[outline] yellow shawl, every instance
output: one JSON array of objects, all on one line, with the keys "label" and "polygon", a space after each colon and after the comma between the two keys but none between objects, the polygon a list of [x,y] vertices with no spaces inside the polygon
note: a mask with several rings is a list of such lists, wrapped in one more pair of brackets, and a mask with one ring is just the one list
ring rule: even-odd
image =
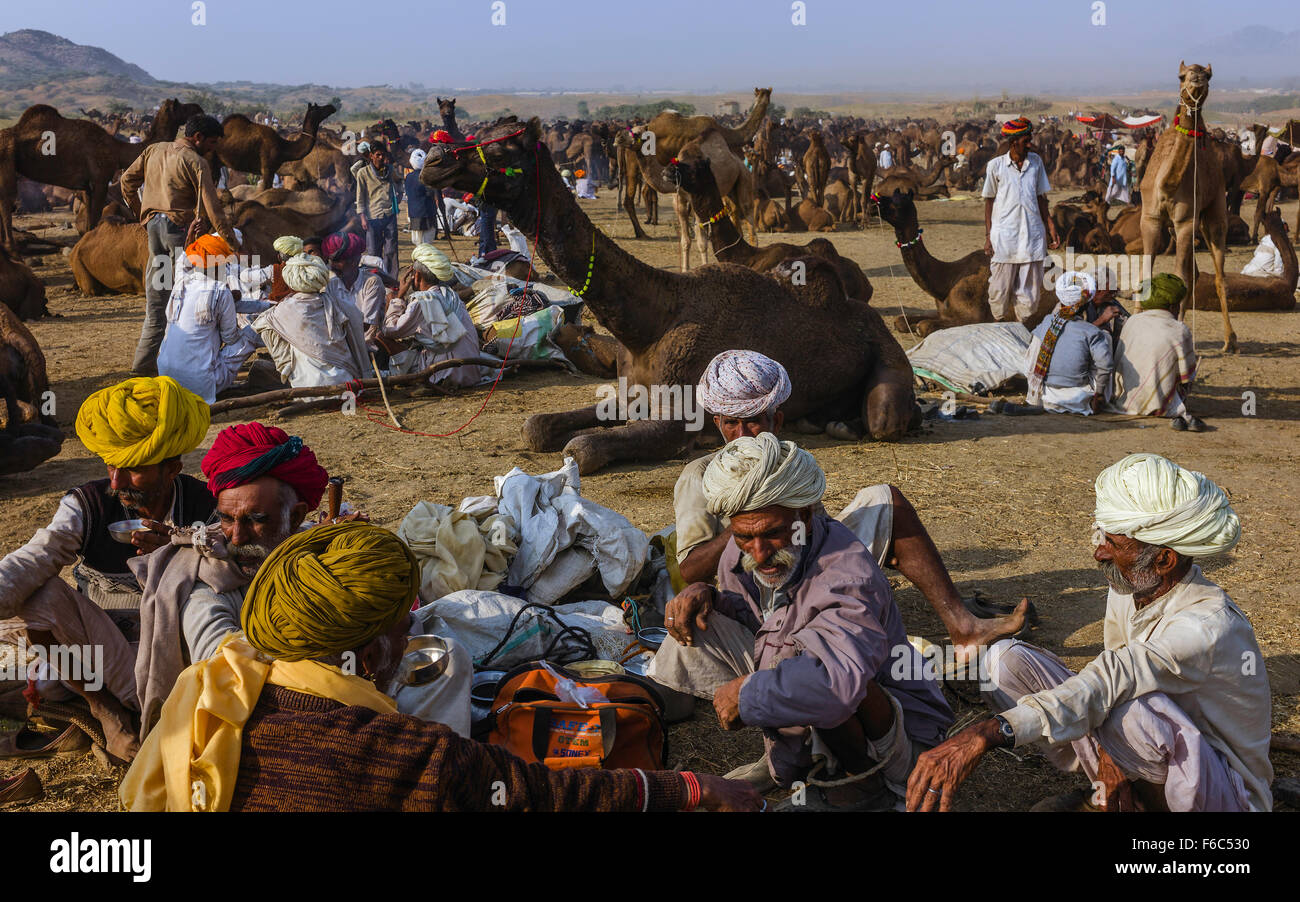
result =
[{"label": "yellow shawl", "polygon": [[262,655],[237,632],[226,639],[215,655],[184,670],[163,707],[159,721],[144,742],[119,789],[120,801],[130,811],[226,811],[230,808],[239,766],[243,729],[266,683],[383,713],[395,712],[396,703],[366,680],[314,661],[281,662]]}]

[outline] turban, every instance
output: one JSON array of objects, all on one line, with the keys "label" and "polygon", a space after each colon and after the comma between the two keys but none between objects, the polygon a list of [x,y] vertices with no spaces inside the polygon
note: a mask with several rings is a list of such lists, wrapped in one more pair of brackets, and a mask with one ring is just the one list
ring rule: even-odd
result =
[{"label": "turban", "polygon": [[363,155],[369,153],[371,149],[370,143],[366,141],[361,141],[356,148],[358,154]]},{"label": "turban", "polygon": [[298,236],[285,235],[277,238],[273,243],[273,249],[278,253],[288,258],[302,253],[304,245],[302,240]]},{"label": "turban", "polygon": [[311,511],[319,506],[329,475],[318,463],[314,453],[296,436],[291,437],[281,429],[253,422],[228,427],[218,434],[211,448],[202,460],[201,470],[208,479],[209,492],[215,497],[225,489],[245,484],[264,476],[270,476],[291,486]]},{"label": "turban", "polygon": [[452,143],[452,138],[448,131],[439,129],[435,131],[430,137],[430,143]]},{"label": "turban", "polygon": [[757,352],[745,350],[729,350],[721,353],[710,361],[696,390],[697,401],[710,413],[741,418],[755,417],[774,410],[790,396],[791,385],[787,372],[780,363]]},{"label": "turban", "polygon": [[363,647],[392,628],[410,610],[420,583],[420,572],[415,556],[397,536],[385,529],[362,522],[347,522],[315,526],[283,542],[267,557],[248,588],[241,612],[241,625],[251,646],[282,661],[315,659]]},{"label": "turban", "polygon": [[331,276],[330,270],[320,258],[313,255],[303,253],[290,258],[282,267],[281,276],[287,287],[296,292],[308,294],[317,294],[324,290]]},{"label": "turban", "polygon": [[205,401],[168,376],[132,378],[93,394],[81,405],[74,424],[79,438],[88,449],[102,458],[109,467],[130,468],[149,466],[192,451],[202,442],[210,422],[210,408]]},{"label": "turban", "polygon": [[1030,121],[1024,116],[1004,123],[1001,129],[1001,134],[1006,137],[1017,137],[1023,135],[1028,134],[1033,130]]},{"label": "turban", "polygon": [[572,172],[568,169],[564,169],[561,173],[562,177],[567,178],[572,177]]},{"label": "turban", "polygon": [[761,433],[756,437],[743,436],[731,442],[718,453],[706,468],[703,479],[703,489],[710,513],[731,517],[741,512],[755,510],[772,505],[796,509],[811,506],[822,499],[825,489],[825,475],[813,456],[790,441],[782,442],[770,433]]},{"label": "turban", "polygon": [[1180,277],[1167,273],[1160,273],[1143,282],[1139,290],[1140,305],[1144,310],[1155,309],[1168,309],[1181,302],[1187,294],[1187,286]]},{"label": "turban", "polygon": [[322,250],[326,259],[332,262],[336,260],[359,258],[364,251],[365,247],[364,241],[359,235],[349,232],[336,232],[326,237],[322,243]]},{"label": "turban", "polygon": [[1096,283],[1092,276],[1084,272],[1074,271],[1066,271],[1055,281],[1055,290],[1059,303],[1058,308],[1061,313],[1067,316],[1072,315],[1086,300],[1083,296],[1084,292],[1088,293],[1090,297],[1096,294]]},{"label": "turban", "polygon": [[584,169],[577,169],[574,174],[577,178],[581,178],[585,177],[586,173]]},{"label": "turban", "polygon": [[1240,523],[1223,490],[1201,473],[1185,469],[1163,457],[1148,453],[1137,453],[1128,456],[1101,472],[1095,483],[1097,525],[1107,533],[1126,536],[1151,545],[1167,547],[1181,554],[1192,557],[1217,554],[1233,549],[1240,537]]},{"label": "turban", "polygon": [[446,255],[430,244],[420,244],[413,249],[412,254],[413,261],[425,267],[440,281],[447,281],[452,278],[453,270],[450,262]]},{"label": "turban", "polygon": [[196,267],[205,268],[213,258],[222,258],[231,256],[235,253],[223,237],[212,234],[206,234],[199,237],[185,249],[186,255],[191,264]]},{"label": "turban", "polygon": [[426,152],[421,149],[417,148],[411,151],[409,159],[410,167],[415,170],[419,170],[423,167],[426,157]]}]

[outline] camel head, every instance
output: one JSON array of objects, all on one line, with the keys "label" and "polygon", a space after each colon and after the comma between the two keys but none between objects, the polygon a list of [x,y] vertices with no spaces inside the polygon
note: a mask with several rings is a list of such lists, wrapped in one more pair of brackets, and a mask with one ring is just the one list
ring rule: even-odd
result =
[{"label": "camel head", "polygon": [[914,202],[914,191],[910,189],[905,193],[896,188],[891,195],[881,196],[877,200],[881,217],[894,228],[897,241],[904,243],[914,241],[919,234],[917,211]]},{"label": "camel head", "polygon": [[716,187],[709,158],[704,154],[698,138],[684,145],[673,160],[663,171],[663,177],[667,182],[677,185],[690,194],[702,194],[711,187]]},{"label": "camel head", "polygon": [[1187,67],[1184,62],[1180,62],[1179,72],[1180,90],[1180,102],[1191,111],[1196,111],[1200,109],[1208,97],[1210,80],[1212,76],[1212,66],[1203,66],[1196,64]]},{"label": "camel head", "polygon": [[440,115],[443,117],[451,117],[454,122],[456,98],[444,99],[438,96],[436,100]]},{"label": "camel head", "polygon": [[308,102],[307,109],[304,119],[304,130],[308,131],[317,127],[324,120],[335,113],[338,110],[331,104],[320,106]]},{"label": "camel head", "polygon": [[536,196],[535,180],[544,174],[538,168],[549,169],[558,184],[558,175],[549,153],[538,147],[542,134],[540,121],[535,117],[523,124],[513,115],[477,130],[475,142],[430,145],[421,174],[421,183],[437,191],[449,186],[465,192],[480,192],[491,204],[510,210],[522,200]]}]

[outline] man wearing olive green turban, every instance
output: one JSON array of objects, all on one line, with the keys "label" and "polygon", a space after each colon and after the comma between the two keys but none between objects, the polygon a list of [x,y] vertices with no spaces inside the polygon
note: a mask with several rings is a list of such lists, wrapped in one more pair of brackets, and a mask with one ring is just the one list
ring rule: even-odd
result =
[{"label": "man wearing olive green turban", "polygon": [[[126,761],[134,754],[138,704],[133,670],[135,653],[131,643],[139,633],[141,586],[127,565],[137,555],[149,553],[167,542],[169,527],[208,521],[216,503],[203,482],[182,474],[182,456],[198,448],[209,426],[209,407],[203,400],[165,376],[133,378],[90,395],[77,414],[75,428],[83,444],[107,464],[108,478],[87,482],[64,495],[51,522],[22,547],[0,560],[0,622],[0,640],[37,646],[89,647],[95,651],[80,673],[38,682],[37,691],[52,701],[67,698],[69,690],[86,698],[103,728],[108,752]],[[58,574],[70,565],[78,588],[74,590]],[[129,520],[141,521],[132,529],[110,531],[110,525]]]},{"label": "man wearing olive green turban", "polygon": [[1191,330],[1179,318],[1181,304],[1188,291],[1182,279],[1172,274],[1160,273],[1143,282],[1137,296],[1142,309],[1126,321],[1116,343],[1114,383],[1112,406],[1117,412],[1140,416],[1161,416],[1170,418],[1172,427],[1180,431],[1202,432],[1205,424],[1186,409],[1185,399],[1197,372],[1197,357]]},{"label": "man wearing olive green turban", "polygon": [[[384,689],[396,675],[399,683],[422,677],[401,666],[420,577],[415,557],[397,535],[366,523],[350,522],[315,526],[280,544],[257,571],[241,609],[242,634],[228,636],[214,655],[183,670],[118,791],[123,805],[131,811],[332,810],[673,810],[687,805],[757,811],[763,801],[748,787],[706,776],[689,779],[678,773],[529,767],[504,749],[471,740],[442,724],[408,716]],[[445,685],[458,665],[453,642],[451,666],[426,685]],[[454,693],[468,701],[468,675]]]}]

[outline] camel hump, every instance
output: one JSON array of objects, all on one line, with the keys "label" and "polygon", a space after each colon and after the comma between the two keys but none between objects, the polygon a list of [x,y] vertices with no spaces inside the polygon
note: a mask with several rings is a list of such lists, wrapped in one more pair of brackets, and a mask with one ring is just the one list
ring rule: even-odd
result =
[{"label": "camel hump", "polygon": [[35,121],[61,120],[65,118],[58,111],[55,107],[47,104],[36,104],[27,108],[20,117],[17,124],[18,128]]}]

